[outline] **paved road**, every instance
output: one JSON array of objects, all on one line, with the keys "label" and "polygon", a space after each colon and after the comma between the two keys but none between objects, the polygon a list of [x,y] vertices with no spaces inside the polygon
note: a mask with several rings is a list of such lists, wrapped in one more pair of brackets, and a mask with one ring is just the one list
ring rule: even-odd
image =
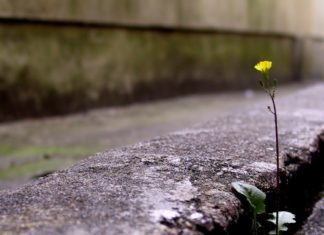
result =
[{"label": "paved road", "polygon": [[[269,99],[262,91],[255,91],[248,91],[217,94],[201,95],[190,96],[142,104],[137,104],[125,107],[94,110],[89,112],[67,116],[34,120],[27,120],[0,125],[0,189],[15,187],[31,179],[31,177],[67,167],[79,160],[94,153],[134,143],[186,127],[224,115],[233,110]],[[307,84],[293,84],[293,85],[281,87],[278,92],[278,96],[284,96],[303,87]]]}]

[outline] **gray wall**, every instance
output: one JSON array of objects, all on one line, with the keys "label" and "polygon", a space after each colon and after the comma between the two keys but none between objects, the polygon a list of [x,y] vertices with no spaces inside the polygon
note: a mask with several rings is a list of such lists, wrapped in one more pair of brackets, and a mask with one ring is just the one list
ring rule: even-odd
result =
[{"label": "gray wall", "polygon": [[114,23],[132,25],[156,25],[170,27],[210,28],[231,30],[248,31],[276,32],[296,34],[308,29],[312,20],[312,16],[318,9],[318,5],[323,5],[320,0],[287,0],[283,1],[279,0],[175,0],[77,0],[67,0],[63,1],[51,0],[28,0],[28,4],[23,0],[0,0],[0,16],[7,17],[14,17],[58,20]]},{"label": "gray wall", "polygon": [[113,105],[192,92],[211,91],[252,87],[256,84],[257,75],[253,69],[254,63],[261,59],[271,59],[274,63],[274,74],[283,82],[301,77],[321,77],[323,73],[320,58],[324,49],[322,43],[324,35],[320,29],[324,22],[322,15],[321,1],[287,0],[165,0],[67,0],[63,1],[51,0],[29,0],[27,5],[25,0],[0,0],[0,41],[2,45],[0,52],[0,92],[3,102],[0,108],[2,118],[15,116],[53,114],[75,111],[95,106]]}]

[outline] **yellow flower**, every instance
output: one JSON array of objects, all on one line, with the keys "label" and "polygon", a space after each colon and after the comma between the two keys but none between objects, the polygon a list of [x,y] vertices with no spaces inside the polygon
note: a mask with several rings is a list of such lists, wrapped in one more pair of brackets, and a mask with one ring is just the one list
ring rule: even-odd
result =
[{"label": "yellow flower", "polygon": [[254,68],[264,74],[267,73],[268,73],[272,66],[272,62],[270,61],[261,61],[255,65]]}]

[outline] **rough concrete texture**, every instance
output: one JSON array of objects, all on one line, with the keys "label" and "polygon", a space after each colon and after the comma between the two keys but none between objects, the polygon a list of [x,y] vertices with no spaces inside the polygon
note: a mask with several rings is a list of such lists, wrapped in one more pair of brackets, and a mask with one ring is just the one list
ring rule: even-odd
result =
[{"label": "rough concrete texture", "polygon": [[[256,91],[247,90],[243,92],[236,92],[214,93],[206,95],[192,95],[158,101],[136,104],[128,106],[92,110],[85,113],[39,119],[26,120],[0,124],[0,190],[18,186],[36,176],[63,169],[73,165],[93,153],[105,151],[133,144],[188,127],[198,122],[203,122],[229,113],[244,105],[269,100],[260,89]],[[310,85],[306,83],[297,83],[278,87],[278,97],[285,96]]]},{"label": "rough concrete texture", "polygon": [[300,233],[300,235],[323,235],[324,233],[324,198],[318,202],[315,206],[312,214],[308,219],[306,224],[305,224],[303,228],[303,232]]},{"label": "rough concrete texture", "polygon": [[[244,211],[243,206],[231,189],[231,182],[241,180],[254,184],[267,192],[274,192],[275,164],[273,118],[266,110],[266,104],[246,107],[231,115],[197,125],[191,128],[155,138],[149,141],[107,152],[97,154],[64,171],[58,172],[40,179],[17,190],[0,192],[0,231],[9,234],[209,234],[225,234],[232,231]],[[285,161],[287,176],[293,176],[301,165],[310,165],[318,149],[319,134],[324,132],[324,84],[319,84],[278,101],[280,123],[281,159]]]}]

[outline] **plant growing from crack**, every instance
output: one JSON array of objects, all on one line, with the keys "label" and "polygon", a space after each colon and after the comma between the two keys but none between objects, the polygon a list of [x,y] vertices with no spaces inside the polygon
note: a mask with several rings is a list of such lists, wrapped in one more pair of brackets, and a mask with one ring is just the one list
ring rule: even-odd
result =
[{"label": "plant growing from crack", "polygon": [[[275,196],[276,208],[275,212],[270,214],[271,218],[267,220],[275,225],[275,229],[268,233],[278,235],[283,231],[287,231],[289,229],[284,224],[295,223],[295,215],[289,212],[285,211],[279,211],[280,205],[280,182],[279,149],[278,120],[277,110],[276,106],[275,97],[277,84],[277,80],[270,78],[269,72],[272,67],[272,61],[261,61],[253,67],[262,74],[262,78],[258,81],[263,90],[269,95],[272,105],[267,107],[269,111],[274,117],[275,134],[276,146],[276,192]],[[245,196],[251,207],[253,212],[252,229],[253,233],[256,235],[259,227],[256,216],[257,214],[261,214],[265,212],[265,208],[264,201],[266,196],[261,190],[256,187],[252,185],[247,184],[243,182],[235,182],[231,184],[235,190],[239,193]]]},{"label": "plant growing from crack", "polygon": [[276,227],[276,233],[274,234],[278,235],[279,233],[278,229],[279,219],[280,196],[280,179],[279,156],[279,148],[278,125],[278,118],[275,100],[275,95],[277,84],[277,80],[275,79],[271,79],[269,73],[269,72],[272,67],[272,62],[270,61],[262,61],[258,63],[257,63],[254,68],[259,71],[262,75],[262,79],[258,81],[260,85],[269,96],[271,100],[273,109],[269,106],[268,107],[269,112],[273,114],[274,118],[275,129],[276,149],[276,200],[275,198],[276,204],[276,213],[275,217],[276,217],[275,223]]},{"label": "plant growing from crack", "polygon": [[256,235],[258,230],[261,226],[259,222],[257,220],[257,215],[259,215],[265,213],[265,204],[264,202],[266,198],[266,194],[256,187],[252,185],[242,182],[235,182],[233,183],[232,184],[233,188],[239,193],[245,196],[246,199],[250,205],[250,206],[252,210],[253,217],[252,218],[252,228],[251,228],[254,235]]},{"label": "plant growing from crack", "polygon": [[[265,204],[266,194],[255,186],[248,184],[244,182],[233,182],[232,185],[235,190],[236,191],[244,196],[249,204],[252,210],[253,217],[252,218],[252,226],[251,228],[253,235],[259,235],[258,231],[261,226],[257,219],[257,215],[261,215],[261,214],[265,213]],[[270,235],[274,235],[278,230],[278,234],[288,230],[287,224],[295,223],[295,215],[289,212],[285,211],[278,211],[278,226],[277,223],[277,212],[270,213],[270,219],[268,219],[268,222],[273,223],[277,228],[269,232]]]}]

